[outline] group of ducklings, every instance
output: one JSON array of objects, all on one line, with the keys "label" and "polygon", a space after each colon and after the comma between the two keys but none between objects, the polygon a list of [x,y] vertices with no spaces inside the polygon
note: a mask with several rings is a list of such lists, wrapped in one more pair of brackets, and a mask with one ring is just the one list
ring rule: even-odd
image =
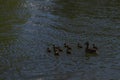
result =
[{"label": "group of ducklings", "polygon": [[[92,54],[95,53],[97,54],[98,50],[97,52],[98,49],[94,43],[92,48],[89,48],[89,42],[86,42],[85,45],[86,45],[85,52],[88,53]],[[53,46],[54,55],[57,56],[59,56],[59,53],[64,51],[63,50],[62,48],[61,50],[61,47],[55,45],[51,45]],[[71,46],[66,43],[64,43],[64,47],[66,50],[66,51],[67,54],[71,54],[72,52],[71,53],[72,49],[73,48],[69,47]],[[77,43],[77,47],[79,48],[83,48],[83,46],[79,43]],[[48,53],[52,52],[52,51],[48,46],[47,51]]]}]

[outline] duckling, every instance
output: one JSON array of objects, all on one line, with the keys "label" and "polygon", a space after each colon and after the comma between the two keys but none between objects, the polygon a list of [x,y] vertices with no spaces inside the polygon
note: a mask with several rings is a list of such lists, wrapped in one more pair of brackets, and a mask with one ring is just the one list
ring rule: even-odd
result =
[{"label": "duckling", "polygon": [[60,52],[64,52],[63,51],[59,46],[58,49]]},{"label": "duckling", "polygon": [[98,50],[97,46],[94,44],[93,43],[93,48],[97,50]]},{"label": "duckling", "polygon": [[59,56],[59,53],[58,49],[55,49],[54,54],[55,56]]},{"label": "duckling", "polygon": [[66,52],[67,54],[71,54],[71,50],[69,49],[67,49]]},{"label": "duckling", "polygon": [[73,49],[69,46],[67,46],[67,49],[71,50]]},{"label": "duckling", "polygon": [[54,44],[53,46],[53,50],[54,52],[57,48]]},{"label": "duckling", "polygon": [[86,42],[85,45],[86,45],[85,52],[88,53],[97,53],[97,50],[93,48],[89,48],[89,42]]},{"label": "duckling", "polygon": [[77,45],[78,48],[83,48],[82,45],[81,46],[79,42]]},{"label": "duckling", "polygon": [[53,45],[54,52],[56,48],[58,50],[61,52],[64,51],[59,47],[55,47],[57,46]]},{"label": "duckling", "polygon": [[49,52],[51,52],[50,48],[47,48],[47,52],[51,53]]},{"label": "duckling", "polygon": [[64,42],[64,47],[71,50],[72,48],[68,45],[65,43]]},{"label": "duckling", "polygon": [[59,47],[56,47],[54,44],[53,47],[54,55],[59,56]]},{"label": "duckling", "polygon": [[68,45],[65,43],[64,42],[64,46],[66,49]]}]

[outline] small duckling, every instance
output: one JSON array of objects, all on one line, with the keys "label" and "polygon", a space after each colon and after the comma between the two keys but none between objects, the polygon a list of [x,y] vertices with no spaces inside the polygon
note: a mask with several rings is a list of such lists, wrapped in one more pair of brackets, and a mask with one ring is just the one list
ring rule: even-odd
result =
[{"label": "small duckling", "polygon": [[51,53],[49,52],[51,52],[50,48],[47,48],[47,52]]},{"label": "small duckling", "polygon": [[93,48],[97,50],[98,50],[98,47],[94,44],[93,43]]},{"label": "small duckling", "polygon": [[68,45],[65,43],[64,42],[64,46],[66,49]]},{"label": "small duckling", "polygon": [[69,46],[67,46],[67,49],[71,50],[73,49]]},{"label": "small duckling", "polygon": [[54,52],[57,48],[54,44],[53,46],[53,50]]},{"label": "small duckling", "polygon": [[71,50],[69,49],[67,49],[66,52],[67,54],[71,54]]},{"label": "small duckling", "polygon": [[65,43],[64,42],[64,47],[71,50],[72,48],[68,45]]},{"label": "small duckling", "polygon": [[59,52],[58,49],[55,49],[54,55],[57,56],[59,56]]},{"label": "small duckling", "polygon": [[55,47],[57,46],[53,45],[54,52],[56,48],[58,50],[61,52],[64,51],[59,47]]},{"label": "small duckling", "polygon": [[83,48],[82,45],[81,46],[79,42],[77,45],[78,48]]},{"label": "small duckling", "polygon": [[63,51],[59,46],[58,49],[60,52],[64,52]]}]

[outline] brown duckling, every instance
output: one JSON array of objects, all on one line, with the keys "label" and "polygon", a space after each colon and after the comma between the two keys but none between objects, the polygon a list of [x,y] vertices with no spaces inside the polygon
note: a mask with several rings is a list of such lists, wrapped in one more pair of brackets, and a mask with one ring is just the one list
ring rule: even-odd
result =
[{"label": "brown duckling", "polygon": [[55,56],[59,56],[59,47],[57,47],[54,45],[53,44],[53,48],[54,54]]},{"label": "brown duckling", "polygon": [[64,42],[64,47],[71,50],[72,48],[68,45],[65,43]]},{"label": "brown duckling", "polygon": [[89,42],[86,42],[85,45],[86,45],[85,52],[88,53],[97,53],[97,50],[93,48],[89,48]]},{"label": "brown duckling", "polygon": [[53,46],[53,51],[55,51],[58,47],[57,48],[54,44]]},{"label": "brown duckling", "polygon": [[51,53],[49,52],[51,52],[50,48],[47,48],[47,52]]},{"label": "brown duckling", "polygon": [[64,51],[58,46],[56,47],[55,48],[61,52]]},{"label": "brown duckling", "polygon": [[59,56],[59,50],[57,49],[55,49],[54,54],[55,56]]},{"label": "brown duckling", "polygon": [[71,50],[73,49],[69,46],[67,46],[67,49]]},{"label": "brown duckling", "polygon": [[81,46],[79,42],[77,45],[78,48],[83,48],[82,45]]},{"label": "brown duckling", "polygon": [[97,50],[98,50],[98,47],[94,44],[93,43],[93,48]]},{"label": "brown duckling", "polygon": [[66,49],[68,45],[65,43],[64,42],[64,46]]},{"label": "brown duckling", "polygon": [[58,49],[60,52],[64,52],[63,51],[59,46]]},{"label": "brown duckling", "polygon": [[58,50],[61,52],[63,51],[61,48],[54,45],[53,46],[54,52],[56,48]]},{"label": "brown duckling", "polygon": [[66,52],[67,54],[71,54],[71,50],[69,49],[67,49]]}]

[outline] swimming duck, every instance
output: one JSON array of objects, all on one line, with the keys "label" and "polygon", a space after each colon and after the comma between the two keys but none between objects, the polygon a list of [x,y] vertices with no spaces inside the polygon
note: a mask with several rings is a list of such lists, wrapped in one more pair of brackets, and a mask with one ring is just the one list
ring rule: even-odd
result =
[{"label": "swimming duck", "polygon": [[67,46],[67,49],[71,50],[73,49],[69,46]]},{"label": "swimming duck", "polygon": [[63,51],[59,46],[58,49],[60,52],[64,52]]},{"label": "swimming duck", "polygon": [[59,50],[57,49],[55,49],[54,54],[55,56],[59,56]]},{"label": "swimming duck", "polygon": [[53,46],[53,51],[55,51],[58,47],[57,48],[54,44]]},{"label": "swimming duck", "polygon": [[66,52],[67,54],[71,54],[71,50],[69,49],[67,49]]},{"label": "swimming duck", "polygon": [[53,44],[53,48],[54,54],[55,56],[59,56],[59,47],[57,47],[54,45]]},{"label": "swimming duck", "polygon": [[94,44],[93,43],[93,48],[97,50],[98,50],[97,46]]},{"label": "swimming duck", "polygon": [[85,45],[86,45],[85,52],[88,53],[97,53],[97,49],[93,48],[89,48],[89,42],[86,42]]},{"label": "swimming duck", "polygon": [[77,45],[78,48],[83,48],[82,45],[81,46],[79,42]]},{"label": "swimming duck", "polygon": [[51,52],[50,48],[47,48],[47,52],[51,53],[49,52]]},{"label": "swimming duck", "polygon": [[68,45],[65,43],[64,42],[64,46],[66,49]]},{"label": "swimming duck", "polygon": [[53,46],[54,52],[56,48],[58,50],[61,52],[63,51],[61,48],[54,45]]},{"label": "swimming duck", "polygon": [[65,43],[64,42],[64,47],[71,50],[72,48],[68,45]]}]

